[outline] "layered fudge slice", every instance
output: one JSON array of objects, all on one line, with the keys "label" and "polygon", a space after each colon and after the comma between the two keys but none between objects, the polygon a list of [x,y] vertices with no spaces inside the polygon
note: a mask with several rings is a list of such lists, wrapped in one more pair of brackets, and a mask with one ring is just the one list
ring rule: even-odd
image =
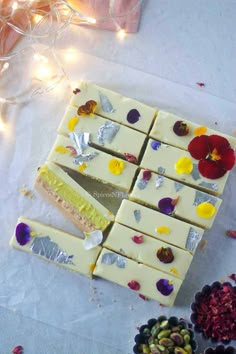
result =
[{"label": "layered fudge slice", "polygon": [[93,83],[85,81],[81,81],[78,85],[70,102],[70,105],[77,107],[79,115],[85,115],[89,113],[95,113],[102,116],[145,133],[148,133],[151,127],[152,122],[156,115],[156,109],[130,98],[124,97],[118,93],[109,90],[96,85]]},{"label": "layered fudge slice", "polygon": [[62,212],[65,217],[75,224],[81,231],[90,232],[96,230],[105,230],[114,218],[113,214],[108,210],[88,193],[65,172],[58,166],[49,162],[39,168],[35,183],[35,188],[45,199]]},{"label": "layered fudge slice", "polygon": [[187,150],[189,144],[191,140],[197,136],[206,135],[219,135],[227,139],[231,146],[235,149],[236,147],[236,138],[230,136],[216,131],[212,129],[206,127],[199,124],[194,123],[176,115],[168,112],[162,111],[158,111],[157,116],[150,133],[150,137],[175,146],[182,149]]},{"label": "layered fudge slice", "polygon": [[116,216],[115,221],[131,228],[139,232],[144,233],[170,244],[177,246],[177,247],[185,249],[194,253],[195,249],[203,234],[204,230],[200,228],[166,215],[134,202],[127,200],[123,200]]},{"label": "layered fudge slice", "polygon": [[135,201],[140,202],[145,205],[148,205],[159,210],[165,214],[178,217],[194,224],[200,225],[201,227],[210,228],[213,223],[221,204],[221,199],[214,196],[187,186],[186,185],[150,171],[151,170],[140,170],[129,198]]},{"label": "layered fudge slice", "polygon": [[58,129],[58,133],[68,135],[73,132],[80,133],[89,131],[91,144],[97,147],[105,149],[122,156],[131,162],[137,162],[145,140],[146,135],[142,133],[120,124],[94,114],[90,115],[86,115],[78,116],[78,108],[72,106],[68,106],[63,118]]},{"label": "layered fudge slice", "polygon": [[59,135],[48,157],[48,160],[87,176],[91,177],[104,183],[107,183],[125,191],[129,191],[136,172],[136,166],[130,162],[122,160],[109,154],[91,147],[85,141],[84,136],[74,133],[71,138]]},{"label": "layered fudge slice", "polygon": [[171,245],[163,241],[158,240],[143,233],[141,233],[133,229],[117,223],[114,223],[103,246],[114,251],[134,260],[142,263],[164,272],[168,273],[181,279],[184,279],[192,260],[193,256],[190,252]]},{"label": "layered fudge slice", "polygon": [[10,241],[10,246],[18,250],[24,251],[37,256],[45,260],[72,271],[80,273],[89,277],[92,277],[92,273],[95,266],[96,261],[101,250],[100,245],[88,250],[84,249],[83,240],[73,235],[35,221],[22,216],[18,219],[15,231]]},{"label": "layered fudge slice", "polygon": [[[202,189],[207,192],[215,194],[222,194],[229,174],[230,173],[225,171],[225,173],[221,178],[211,179],[203,176],[199,171],[199,161],[194,159],[190,154],[190,153],[169,145],[167,145],[156,140],[150,139],[148,142],[144,155],[140,164],[142,168],[154,171],[181,182],[183,182],[197,188]],[[204,173],[211,173],[211,168]]]},{"label": "layered fudge slice", "polygon": [[182,280],[165,273],[152,268],[111,251],[105,248],[104,247],[100,254],[93,273],[95,275],[123,286],[131,289],[147,297],[158,301],[162,304],[168,306],[172,306],[182,283]]}]

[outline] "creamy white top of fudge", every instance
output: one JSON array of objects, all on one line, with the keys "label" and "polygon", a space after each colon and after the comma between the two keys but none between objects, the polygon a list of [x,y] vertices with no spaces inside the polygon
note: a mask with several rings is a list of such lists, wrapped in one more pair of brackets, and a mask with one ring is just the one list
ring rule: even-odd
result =
[{"label": "creamy white top of fudge", "polygon": [[[99,257],[93,274],[118,284],[132,289],[138,293],[158,301],[162,304],[168,306],[172,306],[183,281],[170,275],[134,261],[104,248],[99,256]],[[157,288],[158,286],[159,290],[161,285],[164,288],[172,288],[173,291],[168,295],[163,295]]]},{"label": "creamy white top of fudge", "polygon": [[95,111],[96,114],[109,118],[114,121],[118,122],[131,127],[134,129],[147,133],[150,129],[151,125],[156,114],[156,109],[133,99],[125,97],[120,94],[98,86],[93,83],[86,81],[80,81],[78,85],[79,92],[73,95],[71,100],[70,105],[78,107],[85,106],[87,101],[94,100],[97,104]]},{"label": "creamy white top of fudge", "polygon": [[[206,133],[203,134],[210,135],[219,135],[226,138],[229,142],[232,148],[235,149],[236,147],[236,138],[206,127],[203,128],[201,124],[197,124],[178,116],[169,112],[159,110],[158,113],[150,133],[150,137],[180,148],[187,151],[188,145],[193,138],[197,136],[198,132],[195,130],[202,127]],[[189,129],[187,135],[182,136],[178,136],[173,130],[174,124],[179,121],[183,121],[181,122],[186,123]]]},{"label": "creamy white top of fudge", "polygon": [[115,223],[112,227],[106,240],[103,246],[116,252],[120,253],[125,256],[132,259],[145,264],[159,270],[163,271],[180,278],[180,279],[184,279],[192,260],[193,256],[189,252],[169,244],[163,241],[158,240],[143,233],[138,232],[121,224]]},{"label": "creamy white top of fudge", "polygon": [[[149,139],[145,152],[140,165],[143,168],[149,169],[155,172],[157,172],[174,179],[188,184],[194,187],[205,190],[209,193],[222,194],[229,174],[228,171],[223,177],[216,179],[209,179],[204,177],[199,173],[198,168],[198,161],[192,158],[189,152],[188,152],[152,139]],[[189,164],[193,165],[192,166],[192,172],[187,171],[182,173],[178,173],[176,167],[179,161],[183,160],[183,158],[188,160]]]},{"label": "creamy white top of fudge", "polygon": [[55,143],[48,157],[48,160],[68,168],[82,174],[112,185],[116,187],[127,191],[130,189],[137,167],[133,164],[115,157],[109,154],[91,147],[87,146],[83,152],[78,154],[74,147],[75,145],[72,139],[67,137],[58,135]]},{"label": "creamy white top of fudge", "polygon": [[100,245],[89,250],[85,250],[84,245],[84,241],[78,237],[30,219],[20,216],[17,222],[17,226],[22,223],[28,226],[31,234],[29,242],[23,245],[19,244],[16,237],[16,230],[14,233],[10,241],[10,246],[19,250],[21,250],[37,256],[47,261],[54,263],[59,266],[82,274],[91,277],[98,256],[101,249]]},{"label": "creamy white top of fudge", "polygon": [[131,201],[127,200],[123,200],[115,218],[115,221],[134,229],[140,232],[145,233],[153,237],[181,248],[194,252],[203,234],[204,230],[200,228],[166,215]]},{"label": "creamy white top of fudge", "polygon": [[221,199],[190,187],[184,184],[173,180],[153,172],[149,171],[149,180],[145,179],[145,170],[140,170],[139,174],[136,180],[133,188],[130,194],[130,199],[138,201],[144,204],[147,204],[160,210],[168,215],[176,216],[198,225],[209,228],[211,227],[213,223],[221,204]]},{"label": "creamy white top of fudge", "polygon": [[122,155],[129,153],[138,159],[146,137],[146,135],[142,133],[113,121],[102,117],[95,114],[91,115],[79,116],[77,112],[79,108],[71,106],[68,106],[63,118],[58,129],[58,133],[68,135],[72,132],[90,132],[91,143]]}]

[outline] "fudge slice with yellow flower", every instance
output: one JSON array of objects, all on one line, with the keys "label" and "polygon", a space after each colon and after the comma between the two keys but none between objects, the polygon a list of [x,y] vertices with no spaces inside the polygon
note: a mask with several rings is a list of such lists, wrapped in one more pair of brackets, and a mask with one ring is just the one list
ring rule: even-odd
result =
[{"label": "fudge slice with yellow flower", "polygon": [[131,162],[137,162],[139,158],[146,136],[146,135],[142,133],[113,121],[94,114],[81,115],[79,109],[72,106],[68,106],[58,129],[59,134],[69,135],[73,132],[77,133],[88,132],[90,133],[90,141],[93,146],[107,150],[119,155],[127,160]]},{"label": "fudge slice with yellow flower", "polygon": [[184,279],[193,258],[193,255],[187,251],[169,244],[164,241],[158,240],[144,233],[139,232],[133,229],[117,223],[114,223],[109,233],[103,246],[127,257],[152,267],[170,274],[177,277],[177,278]]},{"label": "fudge slice with yellow flower", "polygon": [[125,191],[129,191],[136,171],[136,166],[130,162],[122,160],[102,151],[96,149],[89,146],[89,133],[71,133],[70,138],[59,135],[49,155],[48,160],[87,176],[91,177],[104,183],[107,183]]},{"label": "fudge slice with yellow flower", "polygon": [[35,188],[42,196],[45,199],[62,212],[64,216],[77,226],[81,231],[90,232],[96,230],[105,230],[114,218],[113,214],[88,193],[65,172],[58,166],[50,162],[48,162],[39,168],[35,183]]},{"label": "fudge slice with yellow flower", "polygon": [[175,299],[182,284],[182,280],[171,275],[130,259],[124,256],[104,248],[100,254],[94,270],[93,274],[100,277],[113,282],[130,289],[138,294],[136,295],[144,296],[155,300],[166,306],[173,306]]},{"label": "fudge slice with yellow flower", "polygon": [[159,210],[163,213],[171,216],[178,217],[194,224],[200,225],[202,227],[210,228],[213,223],[221,204],[221,199],[199,190],[197,190],[186,185],[163,176],[149,170],[141,170],[135,182],[134,186],[130,195],[130,199],[150,206]]},{"label": "fudge slice with yellow flower", "polygon": [[197,136],[206,135],[208,136],[213,135],[217,135],[226,138],[234,150],[236,147],[236,138],[216,131],[207,127],[203,125],[192,122],[169,112],[163,111],[158,111],[157,116],[150,133],[150,137],[152,138],[188,151],[188,146],[191,140]]},{"label": "fudge slice with yellow flower", "polygon": [[152,209],[149,208],[137,203],[127,200],[123,200],[115,218],[115,221],[139,232],[144,233],[155,238],[163,241],[167,243],[189,251],[194,253],[198,244],[202,237],[204,230],[199,227],[190,224],[176,219]]},{"label": "fudge slice with yellow flower", "polygon": [[70,105],[77,107],[80,114],[88,114],[95,113],[104,117],[132,128],[141,132],[148,133],[151,127],[153,121],[156,115],[156,109],[130,98],[125,97],[120,94],[101,87],[91,82],[85,81],[81,81],[73,92],[74,93],[70,102]]},{"label": "fudge slice with yellow flower", "polygon": [[[198,152],[195,151],[197,147],[197,143],[193,140],[190,144],[190,152],[179,149],[156,140],[150,139],[148,142],[143,158],[141,162],[141,167],[158,173],[184,183],[212,194],[222,194],[229,174],[229,169],[233,167],[234,163],[234,153],[231,157],[231,149],[229,149],[229,154],[230,166],[223,167],[222,165],[218,166],[217,162],[218,157],[212,153],[211,161],[203,159],[198,159]],[[220,177],[214,174],[218,169],[222,170]],[[202,137],[207,140],[211,137],[203,136]],[[200,145],[199,146],[199,155],[201,154]]]},{"label": "fudge slice with yellow flower", "polygon": [[97,259],[102,247],[98,246],[98,245],[88,250],[85,246],[83,240],[73,235],[52,227],[21,216],[18,220],[14,233],[10,241],[10,246],[18,250],[29,253],[47,261],[69,270],[91,277]]}]

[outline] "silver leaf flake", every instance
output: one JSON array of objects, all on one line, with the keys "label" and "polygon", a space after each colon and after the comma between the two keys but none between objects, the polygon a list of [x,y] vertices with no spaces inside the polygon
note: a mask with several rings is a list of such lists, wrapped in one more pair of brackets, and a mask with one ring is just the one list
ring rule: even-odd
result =
[{"label": "silver leaf flake", "polygon": [[184,184],[178,182],[174,182],[174,187],[176,192],[179,192],[184,186]]},{"label": "silver leaf flake", "polygon": [[83,163],[91,160],[99,154],[96,152],[91,152],[93,153],[79,155],[75,157],[74,156],[73,163],[77,165],[82,165]]},{"label": "silver leaf flake", "polygon": [[137,182],[137,187],[141,190],[145,189],[148,183],[148,181],[141,179]]},{"label": "silver leaf flake", "polygon": [[139,223],[141,219],[141,211],[139,210],[134,210],[134,216],[137,223]]},{"label": "silver leaf flake", "polygon": [[97,136],[99,144],[104,145],[105,141],[106,141],[109,143],[113,142],[112,141],[115,137],[120,128],[120,126],[119,125],[114,123],[115,122],[107,121],[103,125],[99,127],[98,133]]},{"label": "silver leaf flake", "polygon": [[90,140],[90,133],[86,132],[79,133],[73,132],[69,135],[73,143],[77,153],[77,155],[82,155],[84,151],[85,151],[89,144]]},{"label": "silver leaf flake", "polygon": [[185,246],[185,248],[191,250],[189,251],[194,251],[197,245],[200,240],[200,236],[198,232],[192,227],[190,227],[188,235]]},{"label": "silver leaf flake", "polygon": [[155,185],[157,189],[160,188],[164,181],[164,177],[162,176],[157,176],[156,179]]},{"label": "silver leaf flake", "polygon": [[158,166],[157,172],[163,174],[165,173],[165,168],[164,168],[160,166],[159,168]]},{"label": "silver leaf flake", "polygon": [[116,263],[117,267],[121,268],[125,268],[126,266],[127,260],[123,257],[119,255],[118,257],[117,255],[117,258]]},{"label": "silver leaf flake", "polygon": [[108,265],[111,265],[115,263],[118,257],[118,255],[110,252],[105,253],[103,254],[101,262]]},{"label": "silver leaf flake", "polygon": [[217,198],[213,196],[212,196],[200,191],[196,191],[195,194],[195,199],[193,205],[197,206],[202,203],[204,202],[208,202],[215,206],[217,201]]},{"label": "silver leaf flake", "polygon": [[110,101],[107,96],[103,94],[100,91],[99,93],[100,101],[102,108],[103,111],[109,113],[114,113],[116,111],[113,107]]},{"label": "silver leaf flake", "polygon": [[49,236],[45,236],[43,237],[34,237],[33,240],[31,247],[32,252],[36,254],[46,258],[52,261],[54,261],[58,263],[69,264],[73,264],[72,260],[74,256],[72,255],[67,255],[67,253],[62,250],[56,243],[51,240]]},{"label": "silver leaf flake", "polygon": [[209,189],[210,189],[214,191],[218,191],[218,185],[215,183],[211,183],[203,181],[204,182],[202,182],[198,185]]},{"label": "silver leaf flake", "polygon": [[201,178],[198,168],[198,164],[193,164],[193,169],[191,173],[192,176],[194,180],[197,180]]}]

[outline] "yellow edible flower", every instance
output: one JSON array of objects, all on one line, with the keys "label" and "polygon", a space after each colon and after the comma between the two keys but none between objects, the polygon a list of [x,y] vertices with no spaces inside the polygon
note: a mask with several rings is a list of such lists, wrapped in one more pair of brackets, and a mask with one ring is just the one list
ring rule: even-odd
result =
[{"label": "yellow edible flower", "polygon": [[65,154],[68,153],[68,149],[66,147],[62,146],[57,146],[55,149],[55,151],[61,154]]},{"label": "yellow edible flower", "polygon": [[170,234],[171,231],[170,230],[167,226],[162,226],[158,228],[157,227],[155,231],[158,233],[163,234]]},{"label": "yellow edible flower", "polygon": [[68,128],[72,133],[75,129],[75,125],[76,126],[79,120],[79,117],[75,116],[69,120],[68,123]]},{"label": "yellow edible flower", "polygon": [[108,167],[109,171],[113,174],[118,175],[122,173],[124,168],[124,162],[120,160],[116,159],[111,159],[108,164]]},{"label": "yellow edible flower", "polygon": [[199,217],[207,219],[213,217],[216,211],[216,209],[211,203],[207,202],[203,202],[198,205],[196,209],[197,214]]},{"label": "yellow edible flower", "polygon": [[175,167],[175,169],[178,174],[191,174],[191,173],[193,169],[193,165],[192,160],[188,157],[182,157],[176,162]]},{"label": "yellow edible flower", "polygon": [[178,270],[174,267],[173,266],[170,270],[171,274],[172,273],[176,276],[178,276],[179,272],[178,274]]},{"label": "yellow edible flower", "polygon": [[200,136],[206,134],[207,130],[208,129],[204,126],[201,126],[199,127],[194,130],[194,134],[197,136]]},{"label": "yellow edible flower", "polygon": [[91,263],[90,262],[89,267],[89,268],[92,273],[95,269],[96,265]]},{"label": "yellow edible flower", "polygon": [[85,163],[81,163],[83,164],[79,166],[79,172],[83,172],[87,167],[87,164]]}]

